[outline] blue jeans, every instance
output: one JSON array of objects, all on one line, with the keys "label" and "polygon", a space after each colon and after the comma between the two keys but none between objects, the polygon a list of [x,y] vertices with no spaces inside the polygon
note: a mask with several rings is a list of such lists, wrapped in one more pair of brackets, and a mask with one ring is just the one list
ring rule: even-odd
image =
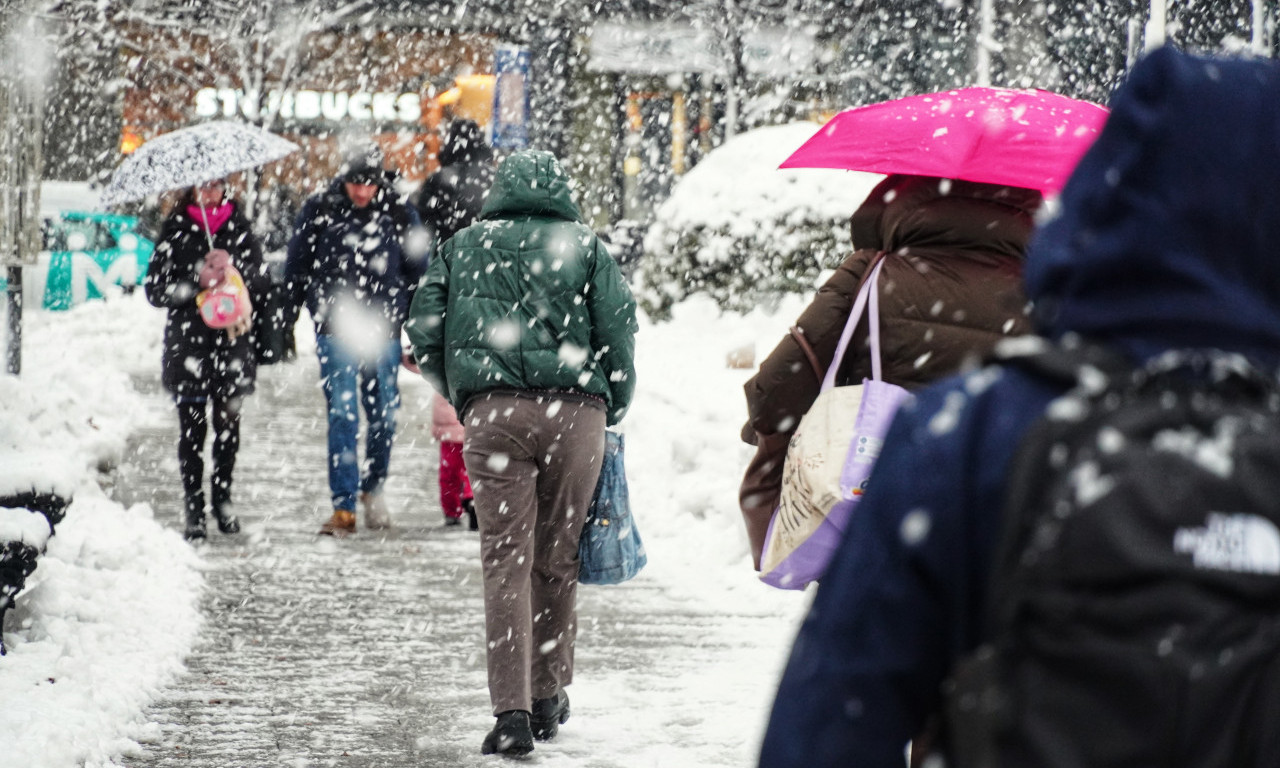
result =
[{"label": "blue jeans", "polygon": [[[328,475],[333,508],[354,511],[358,492],[375,493],[380,491],[387,477],[391,451],[396,428],[395,415],[400,403],[397,381],[401,350],[399,340],[390,340],[375,359],[363,359],[332,336],[320,335],[316,340],[324,391],[328,408]],[[356,390],[367,419],[366,456],[363,466],[357,463],[357,443],[359,424]]]}]

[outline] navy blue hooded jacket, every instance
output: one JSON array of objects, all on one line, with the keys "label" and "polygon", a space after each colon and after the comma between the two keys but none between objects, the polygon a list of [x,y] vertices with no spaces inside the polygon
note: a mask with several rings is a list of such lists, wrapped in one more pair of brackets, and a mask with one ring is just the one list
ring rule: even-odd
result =
[{"label": "navy blue hooded jacket", "polygon": [[[1115,95],[1108,123],[1067,184],[1056,217],[1044,224],[1030,243],[1024,276],[1038,332],[1053,339],[1074,332],[1109,344],[1140,361],[1170,348],[1210,347],[1243,353],[1268,370],[1280,368],[1280,66],[1273,62],[1199,58],[1161,48],[1139,63]],[[978,646],[1010,462],[1027,430],[1060,392],[1018,371],[992,366],[920,391],[916,402],[896,417],[863,500],[821,585],[791,653],[762,747],[761,768],[901,768],[906,744],[941,705],[941,686],[955,661]]]},{"label": "navy blue hooded jacket", "polygon": [[297,218],[294,234],[288,245],[285,273],[291,319],[296,317],[297,307],[305,301],[320,336],[341,332],[343,322],[383,324],[388,339],[398,339],[413,293],[428,264],[429,240],[422,231],[415,209],[400,202],[388,183],[382,183],[375,198],[364,208],[355,208],[345,191],[343,179],[336,179],[326,191],[307,200]]}]

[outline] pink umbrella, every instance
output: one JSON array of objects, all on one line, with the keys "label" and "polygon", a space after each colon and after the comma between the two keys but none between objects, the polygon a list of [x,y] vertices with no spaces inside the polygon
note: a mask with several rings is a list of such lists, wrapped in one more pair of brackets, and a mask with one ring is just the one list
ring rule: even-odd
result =
[{"label": "pink umbrella", "polygon": [[1083,154],[1095,139],[1109,113],[1105,107],[1042,90],[973,87],[915,96],[853,108],[837,114],[779,167],[784,168],[811,167],[932,176],[1029,188],[1048,193],[1059,191]]}]

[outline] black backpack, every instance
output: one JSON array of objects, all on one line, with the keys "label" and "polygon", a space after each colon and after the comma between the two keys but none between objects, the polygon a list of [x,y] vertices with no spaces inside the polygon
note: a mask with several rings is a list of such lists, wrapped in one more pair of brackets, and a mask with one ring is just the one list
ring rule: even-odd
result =
[{"label": "black backpack", "polygon": [[1215,352],[1170,353],[1139,369],[1098,346],[1046,344],[1041,350],[1008,357],[1005,363],[1072,387],[1028,433],[1011,469],[1002,543],[993,567],[984,644],[958,666],[947,687],[949,752],[957,768],[1256,768],[1280,765],[1280,390],[1275,379],[1259,373],[1238,356]]}]

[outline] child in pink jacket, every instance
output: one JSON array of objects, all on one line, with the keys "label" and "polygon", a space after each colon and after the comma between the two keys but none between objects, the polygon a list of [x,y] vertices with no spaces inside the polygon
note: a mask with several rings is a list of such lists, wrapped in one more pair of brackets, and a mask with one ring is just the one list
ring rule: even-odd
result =
[{"label": "child in pink jacket", "polygon": [[440,496],[446,527],[459,525],[464,511],[468,517],[470,531],[479,530],[473,504],[471,487],[463,460],[463,444],[465,431],[453,407],[439,394],[433,394],[432,407],[432,435],[441,441],[440,450],[439,475]]}]

